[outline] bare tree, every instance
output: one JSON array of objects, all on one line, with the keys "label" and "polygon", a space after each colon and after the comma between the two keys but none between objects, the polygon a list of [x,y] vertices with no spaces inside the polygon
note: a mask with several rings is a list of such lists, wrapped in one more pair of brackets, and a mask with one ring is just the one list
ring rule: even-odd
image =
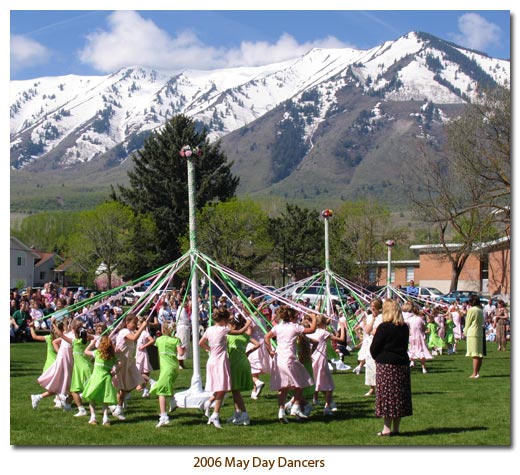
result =
[{"label": "bare tree", "polygon": [[[476,102],[467,106],[461,117],[447,126],[448,144],[445,157],[440,159],[431,157],[424,149],[416,170],[417,187],[410,194],[417,217],[426,224],[439,229],[440,243],[444,250],[440,257],[449,259],[452,265],[452,278],[450,290],[456,290],[460,274],[476,243],[495,238],[502,232],[497,229],[497,225],[504,224],[507,233],[509,228],[510,182],[510,92],[501,88],[485,94]],[[455,248],[451,243],[459,244]]]}]

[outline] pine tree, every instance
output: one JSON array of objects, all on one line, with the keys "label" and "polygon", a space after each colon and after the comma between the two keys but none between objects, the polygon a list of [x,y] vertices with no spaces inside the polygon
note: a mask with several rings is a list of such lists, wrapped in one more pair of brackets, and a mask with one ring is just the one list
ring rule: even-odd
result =
[{"label": "pine tree", "polygon": [[187,171],[186,159],[180,156],[180,151],[183,146],[190,145],[193,150],[198,146],[202,154],[195,158],[196,209],[201,209],[206,203],[216,200],[224,201],[234,196],[240,179],[231,174],[231,163],[227,163],[227,158],[220,150],[220,142],[210,144],[205,129],[198,131],[195,122],[187,116],[177,115],[167,122],[162,130],[148,137],[143,148],[133,155],[134,167],[128,174],[130,182],[129,187],[118,185],[119,194],[113,190],[112,197],[127,204],[136,212],[152,213],[157,229],[157,246],[161,251],[161,255],[156,265],[170,262],[180,256],[179,238],[185,233],[189,222]]}]

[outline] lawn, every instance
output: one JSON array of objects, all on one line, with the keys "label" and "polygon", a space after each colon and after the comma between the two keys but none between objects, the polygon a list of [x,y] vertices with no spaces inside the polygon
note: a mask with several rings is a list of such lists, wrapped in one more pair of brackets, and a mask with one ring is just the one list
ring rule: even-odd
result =
[{"label": "lawn", "polygon": [[[250,426],[240,427],[224,423],[221,431],[207,425],[201,411],[193,409],[178,409],[170,415],[170,425],[155,429],[158,418],[158,403],[156,398],[144,399],[134,391],[130,400],[126,421],[113,420],[110,427],[87,425],[88,417],[77,418],[61,410],[54,409],[52,398],[44,399],[36,411],[31,408],[30,394],[43,392],[35,380],[41,373],[45,355],[45,345],[37,342],[10,345],[10,444],[16,446],[236,446],[262,447],[283,446],[375,447],[380,446],[493,446],[505,447],[511,444],[511,377],[510,351],[497,353],[495,344],[488,344],[488,355],[484,360],[480,380],[469,379],[471,360],[465,357],[465,345],[461,342],[456,355],[440,355],[428,364],[429,374],[421,374],[420,367],[412,369],[413,416],[403,419],[400,437],[382,438],[375,436],[383,424],[374,415],[374,399],[365,397],[364,375],[357,376],[351,372],[338,372],[333,375],[336,383],[335,399],[338,409],[333,417],[322,416],[321,407],[315,408],[310,419],[300,423],[291,417],[289,425],[280,425],[277,419],[276,393],[265,389],[258,400],[251,400],[247,394],[245,400],[252,422]],[[181,372],[176,384],[179,391],[190,387],[191,372],[189,368]],[[221,413],[221,420],[225,421],[232,413],[232,399],[227,398]],[[347,364],[354,366],[356,359],[354,354],[346,359]],[[202,375],[204,380],[205,357],[203,353]]]}]

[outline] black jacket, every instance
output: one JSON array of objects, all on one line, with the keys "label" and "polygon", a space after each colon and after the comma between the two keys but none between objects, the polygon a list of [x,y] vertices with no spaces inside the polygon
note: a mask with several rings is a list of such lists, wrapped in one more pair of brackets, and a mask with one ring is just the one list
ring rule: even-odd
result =
[{"label": "black jacket", "polygon": [[401,326],[388,322],[384,322],[378,326],[371,345],[370,350],[372,356],[376,362],[381,363],[388,364],[405,365],[409,364],[408,350],[409,336],[409,328],[406,324]]}]

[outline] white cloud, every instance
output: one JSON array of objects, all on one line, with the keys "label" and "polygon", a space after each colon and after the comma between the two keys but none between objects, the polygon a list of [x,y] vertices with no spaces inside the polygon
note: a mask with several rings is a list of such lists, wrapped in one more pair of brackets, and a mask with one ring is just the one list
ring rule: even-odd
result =
[{"label": "white cloud", "polygon": [[501,32],[500,27],[495,24],[490,22],[481,16],[475,13],[467,13],[458,18],[458,25],[461,34],[454,34],[453,37],[455,42],[463,46],[483,51],[491,45],[495,45],[499,44]]},{"label": "white cloud", "polygon": [[26,37],[18,35],[13,35],[10,39],[10,65],[12,70],[18,70],[35,65],[43,64],[47,62],[51,55],[48,49],[36,41]]},{"label": "white cloud", "polygon": [[80,53],[80,60],[103,72],[113,72],[125,66],[140,66],[174,70],[180,70],[188,68],[199,69],[209,69],[239,66],[253,66],[282,61],[302,54],[314,47],[347,47],[344,43],[333,37],[306,43],[300,44],[290,35],[284,33],[276,43],[260,42],[242,42],[238,48],[217,48],[203,44],[193,31],[187,30],[179,32],[174,38],[159,28],[150,20],[145,19],[135,12],[129,11],[117,11],[109,16],[109,31],[98,31],[88,36],[86,45]]}]

